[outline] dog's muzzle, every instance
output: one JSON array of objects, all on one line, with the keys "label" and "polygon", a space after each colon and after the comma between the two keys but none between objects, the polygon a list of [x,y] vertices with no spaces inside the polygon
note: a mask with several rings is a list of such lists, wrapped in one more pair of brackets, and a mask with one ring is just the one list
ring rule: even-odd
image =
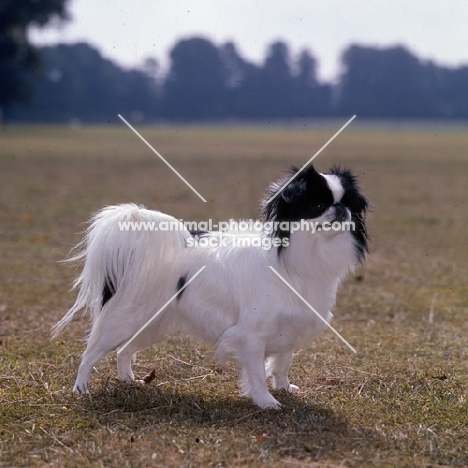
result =
[{"label": "dog's muzzle", "polygon": [[350,213],[348,209],[341,203],[336,203],[336,204],[332,206],[334,207],[335,211],[334,221],[342,222],[351,220],[350,219]]}]

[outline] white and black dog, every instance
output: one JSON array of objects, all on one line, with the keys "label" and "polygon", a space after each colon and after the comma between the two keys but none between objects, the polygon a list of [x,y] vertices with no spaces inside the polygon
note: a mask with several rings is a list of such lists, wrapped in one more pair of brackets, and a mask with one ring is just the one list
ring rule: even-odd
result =
[{"label": "white and black dog", "polygon": [[[106,207],[92,217],[86,236],[77,247],[81,250],[72,260],[84,261],[84,267],[75,284],[79,291],[75,304],[55,327],[56,335],[82,309],[91,314],[92,326],[74,388],[78,392],[88,392],[88,381],[92,370],[106,353],[118,349],[117,364],[120,378],[129,381],[135,380],[130,364],[133,354],[176,332],[188,333],[215,345],[220,360],[235,359],[241,366],[240,389],[262,408],[280,408],[280,403],[268,392],[267,379],[272,377],[272,388],[293,391],[298,388],[289,382],[288,371],[294,350],[307,345],[326,326],[269,267],[273,267],[327,322],[331,320],[338,286],[343,277],[363,260],[368,250],[365,220],[368,202],[350,171],[334,167],[328,174],[321,174],[311,166],[301,172],[294,168],[288,176],[272,184],[262,205],[262,221],[273,229],[248,234],[249,238],[273,239],[272,249],[265,249],[261,243],[213,243],[208,247],[191,247],[194,237],[220,237],[220,232],[192,232],[172,216],[131,204]],[[171,223],[175,230],[122,230],[122,221],[155,225]],[[315,223],[315,231],[289,228],[294,223],[303,219]],[[353,229],[325,229],[326,223],[349,223]],[[204,265],[205,270],[173,299],[169,301]],[[149,321],[148,325],[135,337],[136,333]]]}]

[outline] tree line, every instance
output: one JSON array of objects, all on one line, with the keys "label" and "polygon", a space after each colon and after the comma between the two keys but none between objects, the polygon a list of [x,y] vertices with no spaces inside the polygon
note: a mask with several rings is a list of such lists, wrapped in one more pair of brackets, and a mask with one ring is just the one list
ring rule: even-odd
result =
[{"label": "tree line", "polygon": [[[309,50],[303,50],[296,56],[291,54],[289,46],[283,42],[274,42],[268,46],[262,63],[256,65],[242,56],[233,42],[217,45],[205,38],[194,37],[178,41],[171,50],[169,71],[161,78],[156,60],[149,60],[139,69],[126,70],[101,55],[97,49],[87,43],[65,44],[43,47],[37,50],[37,66],[33,63],[23,72],[22,79],[28,91],[29,103],[20,105],[12,101],[0,103],[10,121],[66,122],[73,120],[88,122],[116,122],[118,112],[138,122],[174,121],[257,120],[280,120],[357,115],[364,118],[468,119],[468,66],[449,68],[418,58],[403,46],[380,48],[350,45],[342,56],[342,72],[334,84],[321,82],[317,76],[317,61]],[[0,89],[3,79],[0,75]]]}]

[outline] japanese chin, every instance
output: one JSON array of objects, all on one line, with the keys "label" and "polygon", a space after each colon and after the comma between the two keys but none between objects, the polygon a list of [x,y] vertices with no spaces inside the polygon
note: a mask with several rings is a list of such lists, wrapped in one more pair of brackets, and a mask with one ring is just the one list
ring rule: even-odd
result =
[{"label": "japanese chin", "polygon": [[[330,322],[340,281],[363,260],[368,251],[368,238],[365,221],[368,203],[351,171],[336,167],[323,175],[310,166],[303,171],[293,168],[290,174],[271,184],[261,207],[264,229],[253,232],[216,232],[188,230],[185,224],[169,215],[132,204],[105,207],[92,217],[86,234],[72,260],[84,262],[83,269],[74,286],[79,289],[75,304],[54,327],[56,336],[80,310],[89,314],[92,325],[74,387],[74,392],[87,393],[90,373],[106,353],[116,350],[119,377],[127,382],[135,380],[131,365],[133,354],[177,332],[196,336],[214,345],[221,363],[232,357],[241,366],[240,387],[242,394],[250,397],[261,408],[279,409],[282,405],[268,392],[267,379],[271,378],[272,388],[293,392],[299,388],[289,382],[288,373],[294,350],[306,346]],[[141,229],[123,229],[129,222]],[[193,240],[211,239],[204,246]],[[270,248],[265,248],[265,239],[270,239]],[[157,229],[164,224],[172,229]]]}]

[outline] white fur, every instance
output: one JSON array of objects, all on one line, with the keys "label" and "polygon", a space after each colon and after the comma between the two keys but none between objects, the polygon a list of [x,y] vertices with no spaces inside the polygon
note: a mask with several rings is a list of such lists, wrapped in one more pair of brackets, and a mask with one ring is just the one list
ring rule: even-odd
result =
[{"label": "white fur", "polygon": [[334,202],[336,203],[340,201],[343,196],[344,192],[343,188],[340,181],[339,177],[333,174],[321,174],[327,181],[329,187],[332,192],[334,198]]},{"label": "white fur", "polygon": [[[187,274],[187,281],[204,265],[206,269],[135,339],[118,355],[117,362],[120,377],[125,380],[134,380],[130,359],[134,353],[176,332],[188,333],[215,345],[220,360],[235,359],[241,367],[240,390],[262,408],[280,408],[280,403],[268,392],[266,379],[271,376],[273,388],[293,391],[298,388],[288,381],[288,371],[294,350],[307,344],[326,327],[319,318],[268,269],[270,265],[329,322],[339,282],[357,261],[351,232],[318,231],[314,234],[299,231],[291,234],[289,247],[284,248],[278,257],[276,249],[266,250],[259,247],[240,247],[186,248],[185,242],[191,234],[183,228],[177,232],[127,232],[119,230],[118,221],[176,221],[172,217],[157,211],[152,211],[130,204],[107,207],[95,215],[75,260],[84,260],[84,268],[75,285],[80,288],[76,303],[56,326],[56,334],[71,320],[77,311],[84,309],[90,313],[92,326],[74,388],[77,392],[87,392],[90,373],[104,355],[124,345],[176,292],[179,278]],[[106,277],[110,277],[116,286],[116,294],[101,308],[103,285]]]}]

